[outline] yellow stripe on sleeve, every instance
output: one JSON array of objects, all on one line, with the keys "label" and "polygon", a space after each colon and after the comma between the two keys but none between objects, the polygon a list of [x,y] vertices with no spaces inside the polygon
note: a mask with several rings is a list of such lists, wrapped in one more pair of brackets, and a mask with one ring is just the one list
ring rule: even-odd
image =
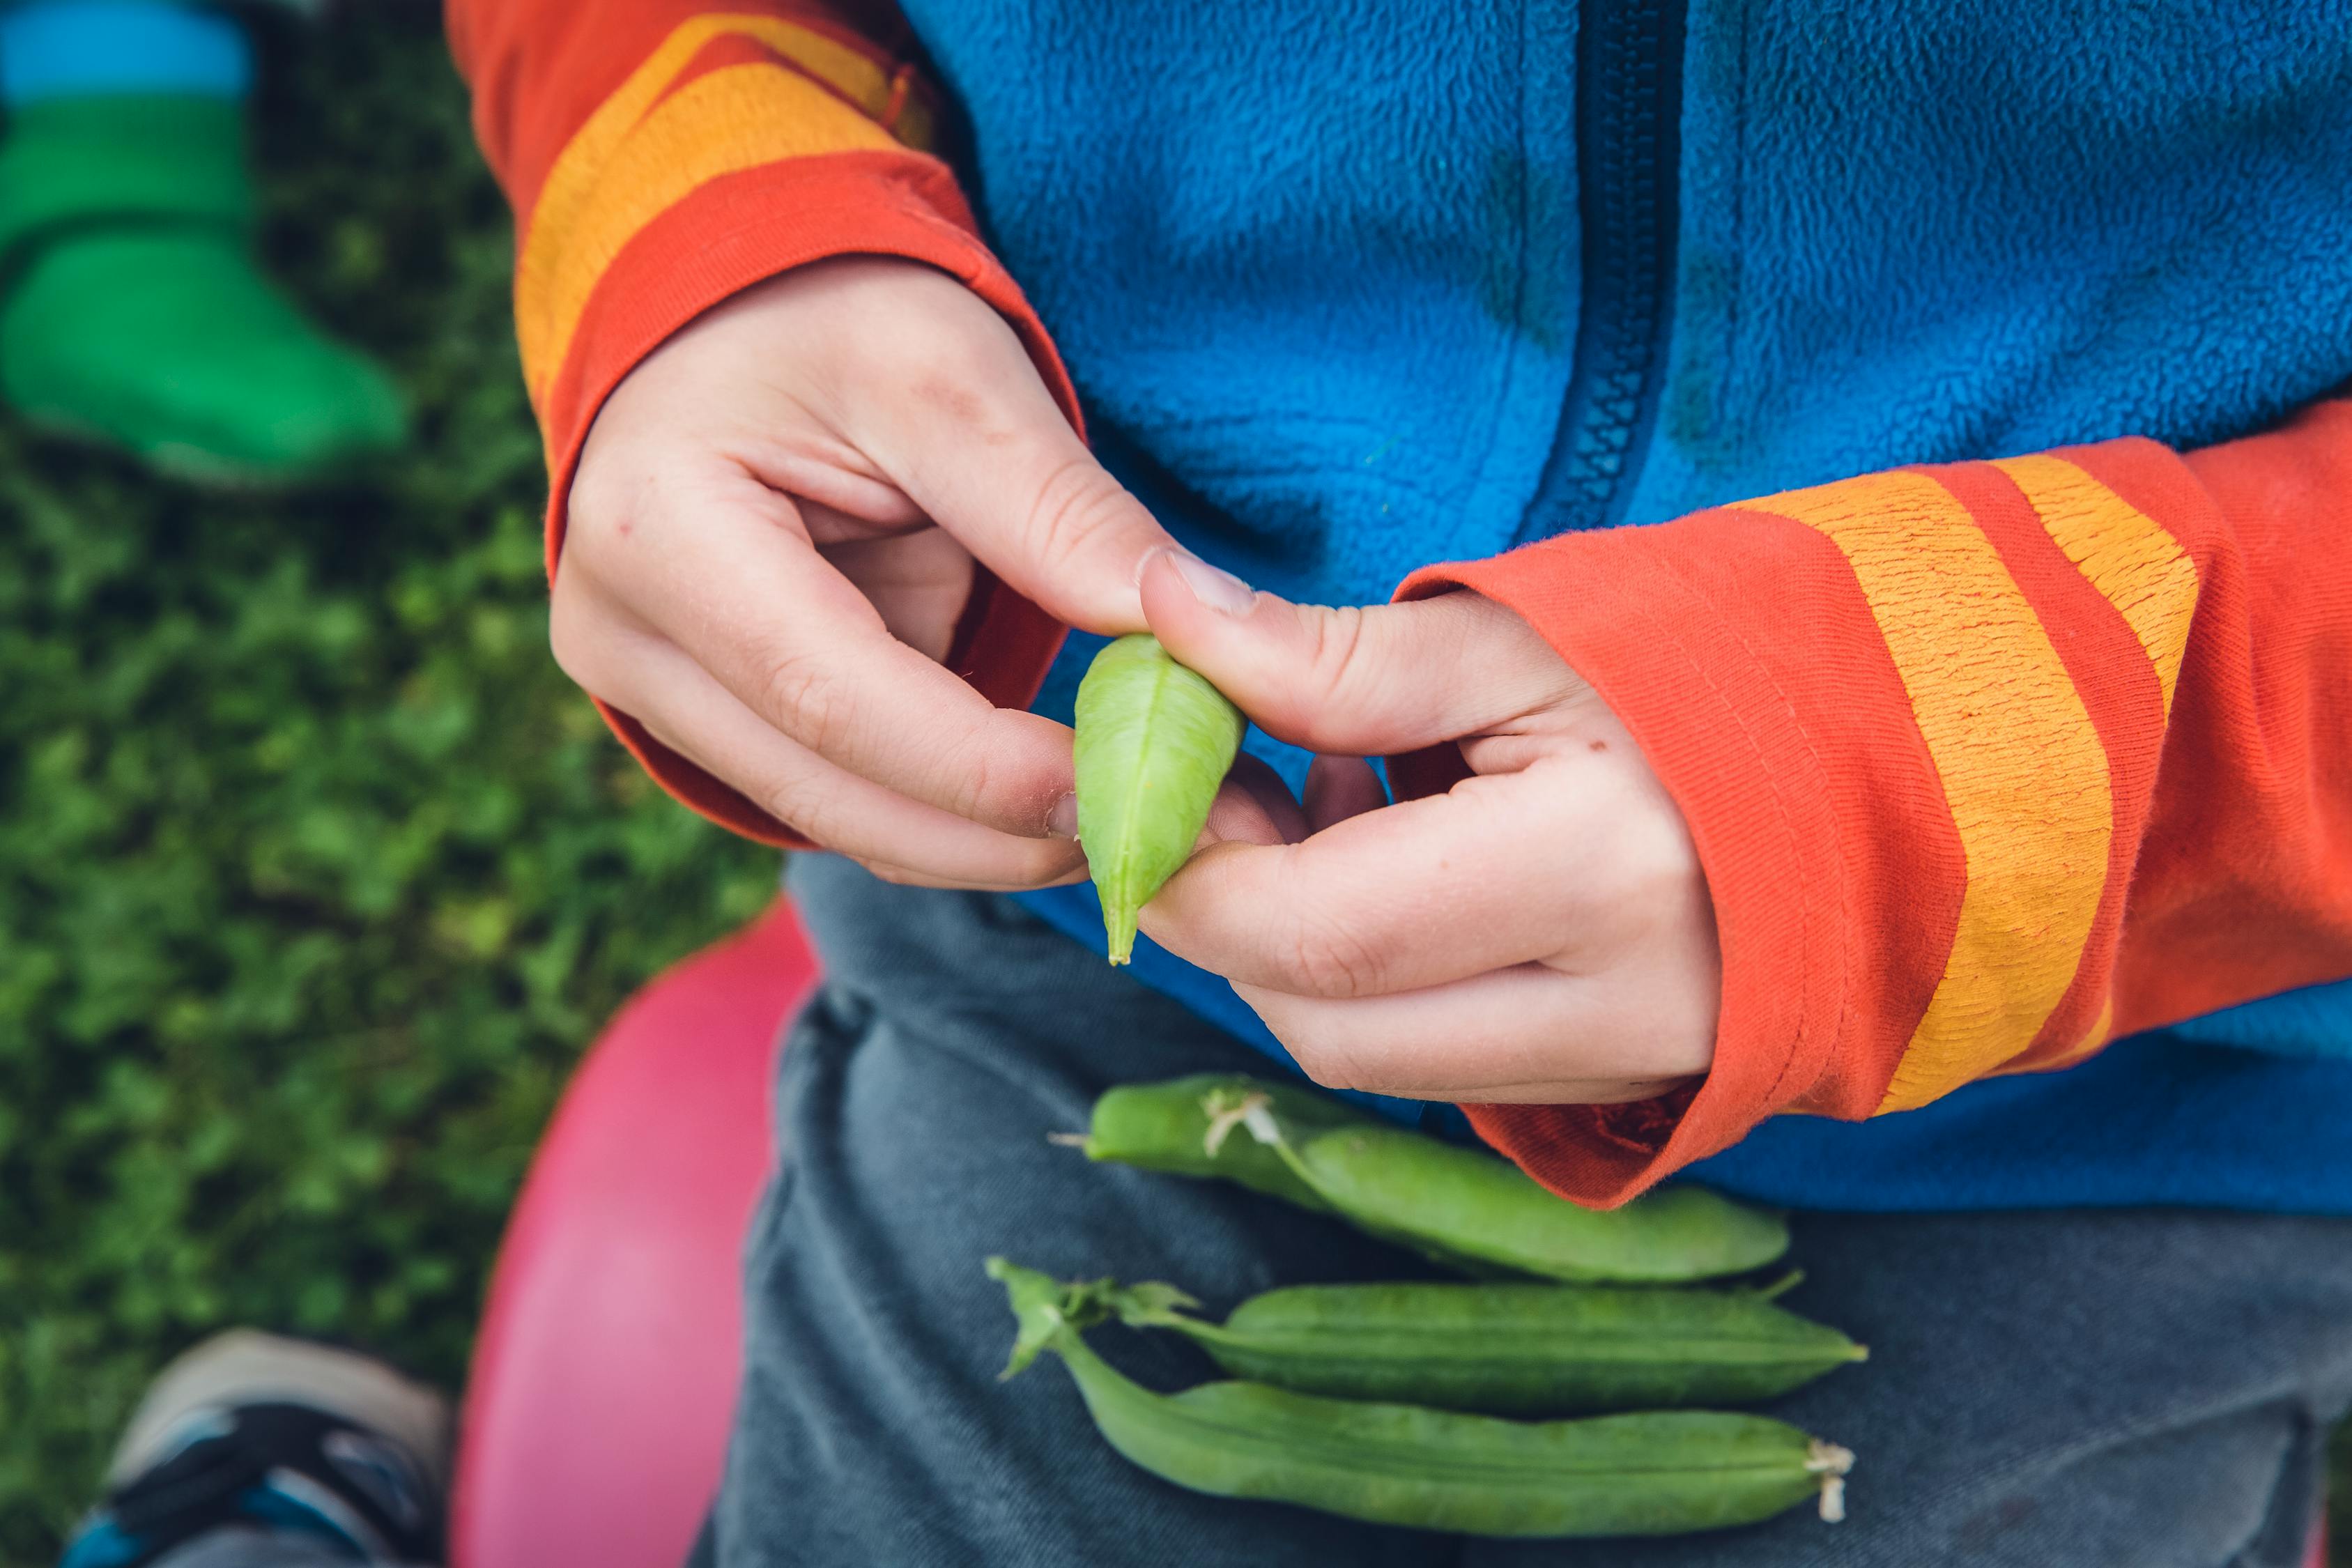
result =
[{"label": "yellow stripe on sleeve", "polygon": [[[897,145],[928,146],[931,130],[928,114],[912,100],[902,105],[895,136],[877,122],[892,100],[893,78],[857,50],[809,29],[766,16],[705,15],[680,24],[582,126],[553,163],[533,206],[517,269],[515,310],[526,384],[538,403],[559,371],[586,299],[606,266],[638,228],[707,181],[780,158]],[[856,109],[791,69],[771,65],[728,66],[663,97],[704,46],[730,36],[747,37],[782,55],[850,99]]]},{"label": "yellow stripe on sleeve", "polygon": [[1909,698],[1914,717],[1940,780],[1964,851],[1968,879],[1945,971],[1878,1109],[1881,1112],[1918,1108],[2024,1051],[2073,984],[2107,879],[2113,815],[2106,758],[2085,706],[2034,611],[1966,508],[1930,476],[1895,471],[1743,504],[1814,528],[1839,546],[1854,573]]},{"label": "yellow stripe on sleeve", "polygon": [[2199,592],[2196,564],[2167,529],[2135,508],[2075,464],[2056,457],[2039,455],[1995,461],[2025,495],[2055,544],[2125,618],[2153,665],[2160,687],[2165,714],[2168,715]]}]

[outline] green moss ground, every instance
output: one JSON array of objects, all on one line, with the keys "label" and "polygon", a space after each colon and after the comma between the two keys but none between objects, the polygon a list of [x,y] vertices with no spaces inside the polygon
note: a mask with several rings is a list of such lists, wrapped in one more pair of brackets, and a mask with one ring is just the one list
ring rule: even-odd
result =
[{"label": "green moss ground", "polygon": [[[536,528],[541,474],[509,344],[507,216],[475,153],[429,7],[354,7],[321,35],[273,34],[261,131],[276,265],[331,323],[385,355],[416,400],[420,438],[404,459],[340,492],[284,499],[192,497],[105,457],[30,440],[0,419],[0,1565],[39,1568],[82,1506],[129,1404],[163,1357],[217,1325],[252,1321],[361,1340],[455,1384],[507,1203],[567,1070],[610,1008],[655,969],[749,916],[768,896],[774,861],[667,806],[642,781],[547,658]],[[2343,1452],[2338,1498],[2352,1499],[2352,1451]]]},{"label": "green moss ground", "polygon": [[320,35],[275,35],[261,132],[278,268],[337,328],[384,354],[417,402],[420,437],[404,459],[338,493],[280,499],[192,497],[107,457],[29,439],[0,416],[0,1564],[43,1565],[80,1509],[129,1404],[163,1357],[217,1325],[254,1321],[381,1345],[455,1384],[507,1204],[568,1068],[610,1009],[650,972],[755,911],[773,884],[775,857],[699,824],[646,786],[548,658],[537,520],[543,479],[510,344],[507,213],[476,155],[431,7],[353,7]]}]

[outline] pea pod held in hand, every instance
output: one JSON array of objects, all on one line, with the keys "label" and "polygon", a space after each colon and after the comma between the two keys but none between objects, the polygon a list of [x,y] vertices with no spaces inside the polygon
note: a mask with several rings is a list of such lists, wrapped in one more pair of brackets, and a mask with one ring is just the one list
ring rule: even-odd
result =
[{"label": "pea pod held in hand", "polygon": [[1288,1502],[1371,1522],[1482,1536],[1552,1537],[1679,1533],[1757,1522],[1818,1497],[1824,1518],[1838,1518],[1850,1453],[1769,1417],[1706,1412],[1664,1412],[1530,1424],[1402,1405],[1330,1399],[1242,1381],[1208,1384],[1168,1396],[1139,1387],[1097,1357],[1078,1332],[1105,1311],[1103,1285],[1066,1286],[996,1258],[988,1272],[1005,1284],[1020,1327],[1007,1377],[1047,1349],[1064,1359],[1099,1431],[1129,1460],[1183,1488],[1213,1495]]},{"label": "pea pod held in hand", "polygon": [[1328,1130],[1290,1130],[1269,1100],[1258,1100],[1236,1111],[1251,1136],[1275,1150],[1299,1181],[1332,1209],[1372,1235],[1496,1268],[1567,1282],[1680,1283],[1744,1272],[1778,1260],[1790,1245],[1785,1220],[1695,1186],[1661,1187],[1615,1210],[1588,1210],[1559,1198],[1501,1159],[1384,1124],[1370,1123]]},{"label": "pea pod held in hand", "polygon": [[1193,1302],[1169,1286],[1143,1285],[1106,1292],[1108,1308],[1130,1326],[1171,1329],[1195,1340],[1227,1373],[1297,1391],[1342,1398],[1403,1401],[1505,1415],[1762,1403],[1867,1355],[1843,1333],[1779,1308],[1756,1292],[1591,1288],[1526,1283],[1478,1284],[1396,1282],[1281,1288],[1244,1300],[1220,1326],[1181,1310]]},{"label": "pea pod held in hand", "polygon": [[1076,699],[1074,758],[1079,838],[1103,907],[1109,962],[1116,966],[1129,962],[1139,910],[1188,859],[1237,751],[1244,726],[1241,713],[1207,679],[1175,661],[1152,636],[1139,633],[1117,638],[1097,655],[1082,681]]}]

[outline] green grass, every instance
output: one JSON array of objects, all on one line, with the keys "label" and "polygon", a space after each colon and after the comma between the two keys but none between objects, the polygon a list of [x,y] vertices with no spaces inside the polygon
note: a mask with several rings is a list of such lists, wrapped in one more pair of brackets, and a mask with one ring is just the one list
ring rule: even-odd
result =
[{"label": "green grass", "polygon": [[319,35],[277,37],[262,126],[274,265],[329,322],[384,355],[415,398],[421,432],[403,460],[341,492],[278,500],[194,497],[104,456],[29,440],[0,416],[0,1564],[43,1565],[82,1508],[129,1405],[163,1357],[218,1325],[257,1321],[382,1345],[455,1386],[507,1204],[566,1072],[612,1007],[651,971],[748,916],[772,889],[775,857],[700,824],[647,786],[547,656],[538,518],[544,480],[514,361],[508,300],[510,225],[475,151],[431,7],[354,7]]},{"label": "green grass", "polygon": [[[414,451],[363,486],[289,500],[196,498],[104,457],[28,441],[0,420],[0,1565],[45,1565],[82,1506],[129,1405],[163,1358],[218,1325],[255,1321],[368,1342],[455,1385],[507,1203],[567,1070],[611,1007],[655,968],[746,918],[769,894],[774,858],[698,824],[647,787],[547,658],[538,549],[539,455],[514,364],[508,315],[509,222],[466,132],[464,105],[427,8],[352,7],[326,33],[276,37],[262,128],[274,264],[330,321],[394,364],[421,415]],[[2339,1444],[2339,1536],[2352,1545],[2352,1446]]]}]

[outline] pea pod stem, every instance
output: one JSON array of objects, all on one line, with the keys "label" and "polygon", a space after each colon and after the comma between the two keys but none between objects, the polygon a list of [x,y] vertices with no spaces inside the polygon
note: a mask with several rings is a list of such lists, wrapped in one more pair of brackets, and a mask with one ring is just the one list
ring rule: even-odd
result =
[{"label": "pea pod stem", "polygon": [[1158,1394],[1128,1380],[1087,1348],[1079,1331],[1108,1310],[1108,1282],[1058,1287],[1048,1278],[995,1258],[988,1272],[1005,1285],[1020,1327],[1008,1377],[1047,1350],[1064,1360],[1098,1430],[1127,1458],[1178,1485],[1214,1495],[1290,1502],[1372,1522],[1486,1536],[1536,1537],[1679,1533],[1759,1521],[1813,1497],[1826,1518],[1842,1511],[1842,1481],[1852,1454],[1769,1417],[1707,1412],[1664,1412],[1528,1424],[1402,1405],[1322,1398],[1243,1381],[1207,1384],[1175,1394]]}]

